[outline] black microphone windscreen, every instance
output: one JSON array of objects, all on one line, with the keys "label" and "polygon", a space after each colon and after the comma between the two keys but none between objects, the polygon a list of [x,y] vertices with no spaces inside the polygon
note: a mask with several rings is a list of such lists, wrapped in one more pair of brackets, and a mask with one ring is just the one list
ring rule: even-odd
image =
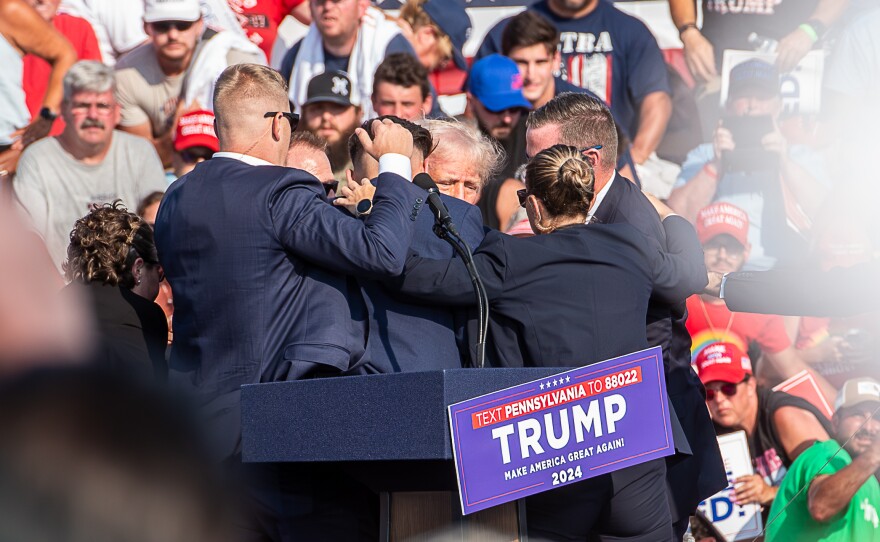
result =
[{"label": "black microphone windscreen", "polygon": [[439,190],[436,184],[430,176],[426,173],[423,172],[416,175],[413,179],[413,183],[417,186],[427,191],[432,190],[430,189]]}]

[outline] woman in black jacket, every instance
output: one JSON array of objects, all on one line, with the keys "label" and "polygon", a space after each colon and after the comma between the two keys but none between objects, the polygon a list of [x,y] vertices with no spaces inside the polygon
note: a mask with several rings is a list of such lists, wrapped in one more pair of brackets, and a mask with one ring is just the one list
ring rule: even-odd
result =
[{"label": "woman in black jacket", "polygon": [[71,233],[67,260],[63,266],[67,280],[71,282],[66,289],[81,290],[89,301],[97,322],[97,344],[93,358],[99,363],[118,372],[139,378],[153,378],[164,381],[167,376],[167,364],[165,358],[168,331],[166,319],[160,307],[154,303],[164,276],[157,254],[151,226],[138,216],[128,211],[117,201],[94,209],[87,215],[77,221]]}]

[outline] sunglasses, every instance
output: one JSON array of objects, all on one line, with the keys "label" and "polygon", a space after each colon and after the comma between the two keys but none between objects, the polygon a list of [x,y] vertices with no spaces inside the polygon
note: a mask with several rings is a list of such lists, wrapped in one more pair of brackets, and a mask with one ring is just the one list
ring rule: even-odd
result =
[{"label": "sunglasses", "polygon": [[518,196],[519,203],[522,208],[525,208],[528,195],[528,193],[527,189],[520,189],[516,191],[517,198]]},{"label": "sunglasses", "polygon": [[165,33],[169,32],[171,28],[175,28],[177,31],[181,32],[189,30],[195,23],[190,21],[160,21],[151,23],[153,29],[158,33]]},{"label": "sunglasses", "polygon": [[264,113],[264,118],[270,118],[274,117],[279,113],[283,115],[286,120],[290,123],[291,129],[292,132],[296,130],[300,117],[296,114],[288,112],[276,111]]},{"label": "sunglasses", "polygon": [[719,392],[728,397],[734,397],[738,392],[738,385],[749,380],[748,374],[743,380],[738,383],[723,383],[718,389],[710,388],[706,388],[706,400],[711,401],[715,399]]}]

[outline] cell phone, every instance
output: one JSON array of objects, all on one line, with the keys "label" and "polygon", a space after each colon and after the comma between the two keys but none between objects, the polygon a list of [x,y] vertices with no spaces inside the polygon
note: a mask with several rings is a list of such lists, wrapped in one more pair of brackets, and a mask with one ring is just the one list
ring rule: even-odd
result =
[{"label": "cell phone", "polygon": [[730,131],[734,141],[738,150],[756,149],[761,148],[761,141],[765,135],[774,131],[774,125],[772,116],[766,115],[760,116],[729,116],[724,118],[721,125],[726,129]]}]

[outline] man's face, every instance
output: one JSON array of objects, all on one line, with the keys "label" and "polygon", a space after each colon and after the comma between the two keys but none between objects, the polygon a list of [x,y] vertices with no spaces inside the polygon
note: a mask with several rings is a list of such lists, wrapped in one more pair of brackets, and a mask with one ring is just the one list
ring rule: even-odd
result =
[{"label": "man's face", "polygon": [[60,4],[60,0],[26,0],[39,13],[42,18],[48,22],[51,22],[54,18]]},{"label": "man's face", "polygon": [[383,81],[378,84],[372,98],[373,107],[378,116],[393,115],[406,120],[416,120],[429,113],[431,108],[430,95],[423,100],[420,86],[404,87]]},{"label": "man's face", "polygon": [[508,56],[515,61],[523,78],[523,94],[533,105],[548,92],[548,88],[553,84],[553,71],[559,64],[559,53],[555,50],[550,52],[544,44],[536,44],[532,46],[513,48]]},{"label": "man's face", "polygon": [[357,32],[360,21],[366,10],[368,2],[361,0],[311,0],[310,4],[313,21],[324,39],[334,41],[352,39]]},{"label": "man's face", "polygon": [[867,402],[840,410],[833,417],[833,426],[835,433],[835,438],[838,442],[842,443],[851,438],[845,448],[853,458],[868,450],[874,440],[880,437],[880,420],[870,416],[879,405],[871,402]]},{"label": "man's face", "polygon": [[113,91],[99,92],[75,92],[70,98],[65,100],[62,107],[62,114],[67,126],[66,130],[73,130],[76,138],[86,144],[93,145],[108,143],[112,137],[113,130],[120,120],[120,112]]},{"label": "man's face", "polygon": [[554,124],[547,124],[538,128],[527,130],[526,139],[526,153],[528,158],[531,159],[540,152],[560,142],[561,138],[561,131],[559,126]]},{"label": "man's face", "polygon": [[427,161],[426,165],[428,174],[434,179],[440,191],[445,194],[465,201],[472,204],[476,204],[480,197],[482,182],[475,167],[467,159],[469,152],[456,153],[459,158],[440,160],[432,154]]},{"label": "man's face", "polygon": [[163,21],[145,24],[146,33],[150,36],[158,56],[170,60],[182,60],[193,52],[202,33],[202,20],[194,22],[180,21]]},{"label": "man's face", "polygon": [[771,116],[776,119],[782,108],[782,102],[778,95],[768,95],[765,93],[747,93],[741,96],[731,97],[728,101],[727,108],[729,113],[738,116]]},{"label": "man's face", "polygon": [[331,102],[318,102],[303,106],[303,120],[307,130],[327,141],[332,147],[342,142],[346,142],[358,126],[360,121],[360,114],[359,109],[351,105],[344,105]]},{"label": "man's face", "polygon": [[708,240],[703,244],[704,260],[705,265],[708,271],[719,273],[726,273],[739,271],[743,266],[749,255],[749,250],[733,237],[726,234],[720,234]]},{"label": "man's face", "polygon": [[469,95],[469,99],[474,113],[479,124],[482,129],[493,138],[497,140],[503,140],[509,137],[520,118],[522,113],[522,109],[517,107],[495,112],[486,109],[481,102],[474,97]]},{"label": "man's face", "polygon": [[[706,384],[706,390],[714,390],[714,397],[706,402],[713,420],[719,425],[726,428],[740,427],[744,426],[745,418],[757,403],[756,382],[754,378],[750,378],[744,382],[734,384],[718,381],[711,381]],[[725,392],[725,388],[732,392],[729,396]]]}]

